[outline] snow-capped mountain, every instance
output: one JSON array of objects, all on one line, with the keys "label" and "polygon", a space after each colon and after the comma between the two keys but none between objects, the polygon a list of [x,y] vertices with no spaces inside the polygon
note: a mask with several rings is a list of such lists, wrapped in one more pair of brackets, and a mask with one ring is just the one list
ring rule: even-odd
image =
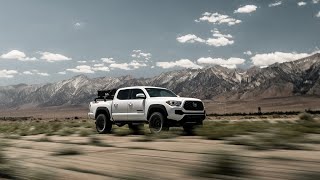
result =
[{"label": "snow-capped mountain", "polygon": [[290,62],[281,63],[277,63],[264,68],[253,67],[247,70],[235,69],[230,69],[219,66],[215,66],[201,69],[187,69],[176,71],[166,72],[152,78],[142,78],[138,79],[130,76],[115,77],[100,77],[91,79],[84,75],[76,76],[70,79],[54,83],[43,85],[30,85],[22,84],[10,86],[0,87],[0,108],[6,108],[21,107],[25,108],[34,107],[60,106],[71,105],[85,105],[95,98],[97,90],[123,87],[137,85],[147,85],[165,87],[172,90],[181,96],[187,96],[205,99],[235,100],[240,99],[252,99],[304,95],[320,95],[320,53],[302,59]]}]

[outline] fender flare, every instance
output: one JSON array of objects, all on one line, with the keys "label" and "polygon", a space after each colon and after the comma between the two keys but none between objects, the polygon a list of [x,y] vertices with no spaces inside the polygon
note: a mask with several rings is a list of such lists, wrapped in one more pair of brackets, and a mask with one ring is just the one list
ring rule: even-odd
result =
[{"label": "fender flare", "polygon": [[153,104],[149,106],[147,116],[147,121],[151,115],[152,110],[155,109],[161,109],[161,110],[164,114],[165,118],[167,118],[168,114],[166,109],[164,105],[160,104]]},{"label": "fender flare", "polygon": [[96,119],[98,115],[102,113],[107,115],[107,117],[110,121],[111,120],[110,113],[107,107],[98,107],[96,110],[95,115],[95,119]]}]

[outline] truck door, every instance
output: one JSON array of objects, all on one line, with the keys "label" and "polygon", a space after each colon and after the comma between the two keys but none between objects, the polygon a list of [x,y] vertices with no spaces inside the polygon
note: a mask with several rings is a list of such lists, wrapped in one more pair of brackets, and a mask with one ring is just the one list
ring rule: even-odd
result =
[{"label": "truck door", "polygon": [[130,89],[125,89],[123,90],[119,90],[118,94],[114,97],[112,108],[112,114],[113,120],[118,121],[127,121],[127,117],[128,105],[131,100],[129,99],[130,93]]},{"label": "truck door", "polygon": [[145,115],[144,117],[145,111],[145,99],[142,99],[136,98],[136,95],[141,93],[142,94],[146,94],[140,89],[131,89],[130,98],[130,100],[128,106],[128,120],[131,121],[141,120],[145,120]]}]

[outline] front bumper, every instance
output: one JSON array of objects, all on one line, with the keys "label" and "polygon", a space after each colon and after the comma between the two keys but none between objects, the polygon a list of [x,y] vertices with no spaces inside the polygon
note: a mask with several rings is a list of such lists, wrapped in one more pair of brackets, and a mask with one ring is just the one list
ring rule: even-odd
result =
[{"label": "front bumper", "polygon": [[173,107],[171,108],[167,108],[168,115],[167,118],[168,119],[176,121],[191,121],[189,120],[194,119],[198,121],[203,121],[206,117],[206,115],[205,110],[199,111],[189,111],[182,109],[184,108],[178,107]]},{"label": "front bumper", "polygon": [[180,125],[189,124],[201,125],[203,121],[206,117],[206,115],[204,114],[200,115],[185,115],[179,122]]}]

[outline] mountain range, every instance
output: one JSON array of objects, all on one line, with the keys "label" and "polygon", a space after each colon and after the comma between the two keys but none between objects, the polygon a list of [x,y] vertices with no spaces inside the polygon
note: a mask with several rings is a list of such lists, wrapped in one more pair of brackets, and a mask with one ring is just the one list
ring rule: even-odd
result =
[{"label": "mountain range", "polygon": [[139,85],[145,85],[165,87],[182,96],[196,97],[202,99],[216,99],[220,101],[285,97],[292,96],[309,95],[320,96],[320,52],[305,58],[294,61],[282,63],[276,63],[264,68],[254,67],[245,70],[241,69],[229,69],[218,65],[199,69],[187,69],[170,71],[151,78],[135,78],[131,76],[89,78],[84,75],[79,75],[67,80],[43,85],[30,85],[22,84],[0,87],[0,108],[29,108],[38,107],[65,106],[86,105],[96,97],[97,90],[117,88],[121,87]]}]

